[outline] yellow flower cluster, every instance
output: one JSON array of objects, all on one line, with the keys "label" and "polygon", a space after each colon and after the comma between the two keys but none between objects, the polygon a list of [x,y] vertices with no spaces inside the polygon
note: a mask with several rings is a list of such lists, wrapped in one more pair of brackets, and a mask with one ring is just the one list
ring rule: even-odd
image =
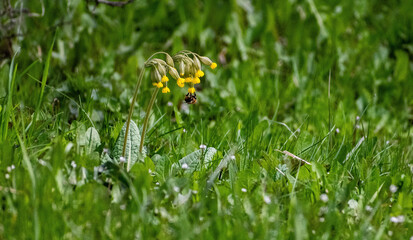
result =
[{"label": "yellow flower cluster", "polygon": [[[171,57],[169,54],[165,53],[166,57],[165,61],[160,59],[153,59],[147,62],[145,66],[149,66],[153,67],[152,75],[153,85],[158,88],[162,88],[162,93],[169,93],[170,89],[168,88],[167,83],[169,79],[166,74],[169,73],[176,81],[177,85],[181,88],[185,87],[185,83],[188,84],[188,91],[191,95],[195,93],[195,89],[194,85],[201,83],[200,78],[205,75],[201,68],[202,64],[208,65],[211,69],[215,69],[218,65],[216,63],[211,61],[208,57],[198,55],[198,54],[188,51],[182,51]],[[179,72],[175,67],[175,63],[179,68]]]}]

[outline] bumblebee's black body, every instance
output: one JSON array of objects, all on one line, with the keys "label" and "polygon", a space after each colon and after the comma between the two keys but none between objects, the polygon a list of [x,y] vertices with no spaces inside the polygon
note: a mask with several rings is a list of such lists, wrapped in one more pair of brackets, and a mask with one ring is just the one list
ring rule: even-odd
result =
[{"label": "bumblebee's black body", "polygon": [[196,95],[196,93],[193,94],[189,93],[187,94],[186,94],[185,98],[185,102],[188,104],[195,104],[197,100]]}]

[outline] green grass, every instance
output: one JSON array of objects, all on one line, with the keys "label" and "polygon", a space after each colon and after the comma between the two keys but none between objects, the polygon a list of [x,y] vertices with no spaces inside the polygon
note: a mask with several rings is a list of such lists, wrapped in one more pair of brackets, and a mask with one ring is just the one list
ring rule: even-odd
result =
[{"label": "green grass", "polygon": [[[24,16],[14,23],[5,15],[0,17],[0,56],[3,56],[5,40],[10,39],[16,54],[0,60],[0,239],[343,239],[410,239],[413,235],[413,60],[413,6],[409,0],[391,1],[362,0],[358,1],[263,1],[137,1],[120,8],[77,1],[45,1],[43,17]],[[206,70],[197,90],[198,104],[184,104],[185,89],[181,89],[171,80],[171,94],[158,94],[149,122],[145,143],[146,161],[134,164],[130,172],[110,163],[102,164],[105,154],[113,155],[117,139],[126,120],[137,77],[137,69],[153,52],[164,51],[172,54],[187,48],[219,63],[215,70]],[[132,118],[141,130],[152,89],[149,73],[145,75]],[[42,8],[38,1],[11,0],[12,6],[40,13]],[[291,153],[311,163],[306,164],[283,153]],[[206,152],[198,149],[202,143],[209,148]],[[209,153],[213,147],[217,152],[212,157]],[[17,37],[9,38],[13,33],[19,33]]]}]

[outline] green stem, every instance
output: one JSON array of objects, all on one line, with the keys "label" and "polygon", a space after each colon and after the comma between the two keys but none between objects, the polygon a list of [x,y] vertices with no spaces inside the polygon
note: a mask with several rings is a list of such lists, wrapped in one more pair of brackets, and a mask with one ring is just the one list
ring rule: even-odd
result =
[{"label": "green stem", "polygon": [[[130,122],[132,117],[134,106],[135,103],[137,98],[138,93],[143,77],[145,70],[145,66],[143,66],[139,75],[137,83],[135,87],[134,93],[130,107],[128,117],[126,124],[126,130],[124,140],[123,148],[122,153],[123,158],[125,155],[127,140],[129,133]],[[122,164],[123,166],[123,163]]]},{"label": "green stem", "polygon": [[152,108],[156,98],[157,94],[159,90],[159,88],[156,88],[153,93],[148,106],[145,117],[144,122],[144,123],[141,136],[141,140],[139,150],[140,153],[142,153],[143,145],[146,132],[146,130],[148,123],[150,112]]},{"label": "green stem", "polygon": [[[129,129],[132,116],[135,102],[136,102],[139,89],[144,75],[145,69],[147,62],[151,60],[151,58],[158,54],[168,54],[164,52],[157,52],[150,56],[145,62],[141,69],[140,75],[139,75],[137,83],[134,90],[134,93],[130,107],[128,117],[126,124],[126,130],[125,134],[123,147],[122,151],[122,155],[124,158],[126,149],[127,141],[129,133]],[[144,133],[145,129],[146,131],[147,118],[146,116],[145,120],[145,124],[143,129],[143,133],[141,139],[140,148],[140,152],[142,152]],[[154,100],[155,97],[158,91],[158,89],[156,89],[153,96],[151,97],[154,99],[151,99],[152,105],[150,104],[149,109],[148,107],[149,112],[153,104]],[[123,167],[124,163],[121,163],[121,167]],[[129,158],[128,161],[128,165],[130,161],[130,159]]]}]

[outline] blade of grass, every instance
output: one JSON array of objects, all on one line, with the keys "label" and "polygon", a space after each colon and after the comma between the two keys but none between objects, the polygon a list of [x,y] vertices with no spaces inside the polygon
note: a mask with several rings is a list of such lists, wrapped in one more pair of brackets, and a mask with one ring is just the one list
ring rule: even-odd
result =
[{"label": "blade of grass", "polygon": [[1,142],[5,141],[7,138],[8,127],[9,123],[9,119],[12,112],[12,100],[14,85],[16,77],[17,68],[18,64],[14,65],[15,59],[18,53],[16,51],[16,53],[13,58],[10,66],[9,75],[8,90],[7,97],[6,108],[2,113],[1,129],[2,135]]},{"label": "blade of grass", "polygon": [[55,40],[56,38],[56,33],[55,35],[52,42],[52,43],[50,47],[46,58],[45,65],[43,72],[41,84],[41,90],[39,99],[33,116],[32,120],[27,127],[25,131],[26,132],[29,130],[32,125],[33,124],[37,121],[37,117],[41,107],[45,88],[48,76],[49,69],[51,57]]},{"label": "blade of grass", "polygon": [[17,129],[17,125],[14,114],[12,116],[13,126],[15,126],[14,130],[20,146],[22,152],[23,164],[26,168],[27,172],[28,171],[32,186],[32,196],[33,212],[33,216],[34,228],[35,240],[40,239],[40,229],[38,212],[37,208],[36,191],[36,181],[34,171],[27,150],[25,146],[24,135],[24,121],[22,121],[23,139],[20,135]]}]

